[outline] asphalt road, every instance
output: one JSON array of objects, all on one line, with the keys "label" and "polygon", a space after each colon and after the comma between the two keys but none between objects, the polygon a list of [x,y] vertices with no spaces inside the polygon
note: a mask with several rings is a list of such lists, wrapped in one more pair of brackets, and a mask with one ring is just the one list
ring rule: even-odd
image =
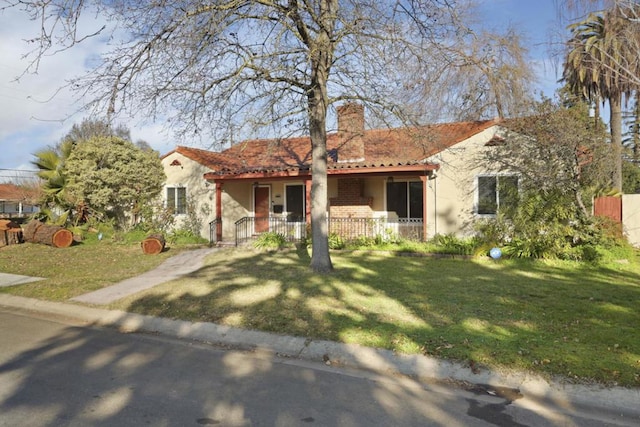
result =
[{"label": "asphalt road", "polygon": [[580,412],[564,413],[561,408],[547,408],[528,400],[512,390],[463,389],[445,385],[425,384],[403,377],[391,377],[279,357],[272,354],[220,349],[204,344],[145,334],[123,334],[111,329],[84,327],[65,319],[45,317],[23,310],[0,307],[0,426],[368,426],[576,426],[639,425],[637,420],[597,413],[584,407]]}]

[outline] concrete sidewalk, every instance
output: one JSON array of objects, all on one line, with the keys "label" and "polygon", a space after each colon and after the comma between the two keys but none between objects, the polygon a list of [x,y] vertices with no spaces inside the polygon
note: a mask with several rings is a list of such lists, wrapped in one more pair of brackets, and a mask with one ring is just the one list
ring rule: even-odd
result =
[{"label": "concrete sidewalk", "polygon": [[44,278],[19,275],[4,273],[0,273],[0,287],[5,287],[18,285],[32,282],[42,280]]},{"label": "concrete sidewalk", "polygon": [[218,248],[204,248],[182,252],[168,259],[159,266],[152,270],[135,277],[125,280],[114,285],[103,288],[96,291],[78,296],[72,299],[72,301],[98,305],[105,305],[125,297],[153,287],[157,285],[180,277],[195,271],[201,268],[205,257]]}]

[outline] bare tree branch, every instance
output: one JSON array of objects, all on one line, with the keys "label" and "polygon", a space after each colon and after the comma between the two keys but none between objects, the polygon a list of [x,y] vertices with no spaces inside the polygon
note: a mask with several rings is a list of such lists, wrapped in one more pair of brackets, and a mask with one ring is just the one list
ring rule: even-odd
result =
[{"label": "bare tree branch", "polygon": [[[110,114],[143,114],[153,118],[161,116],[181,135],[208,133],[219,143],[233,141],[238,133],[256,132],[268,124],[280,134],[309,133],[312,144],[312,223],[313,247],[312,268],[318,271],[330,271],[326,230],[327,193],[326,160],[327,113],[333,103],[343,100],[360,100],[376,115],[384,120],[400,122],[424,119],[406,100],[425,106],[425,100],[407,94],[415,91],[415,82],[399,70],[419,70],[426,82],[433,73],[440,73],[433,83],[443,85],[442,78],[483,65],[484,78],[502,115],[511,107],[495,70],[515,81],[519,75],[507,70],[510,61],[495,62],[495,67],[483,57],[478,58],[479,44],[474,46],[464,17],[470,0],[220,0],[214,1],[122,0],[4,0],[8,7],[19,7],[41,22],[41,33],[32,40],[38,47],[31,52],[32,70],[36,70],[42,57],[59,47],[69,48],[87,38],[76,33],[83,13],[97,13],[107,21],[107,27],[87,36],[109,33],[112,46],[93,70],[72,81],[79,95],[90,100],[86,108]],[[496,42],[495,47],[509,54],[511,48]]]}]

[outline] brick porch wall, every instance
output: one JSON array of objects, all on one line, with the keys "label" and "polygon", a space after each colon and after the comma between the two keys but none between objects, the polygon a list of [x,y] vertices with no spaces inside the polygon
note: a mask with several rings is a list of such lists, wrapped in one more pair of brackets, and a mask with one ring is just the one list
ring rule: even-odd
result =
[{"label": "brick porch wall", "polygon": [[338,196],[330,199],[330,215],[333,217],[372,217],[372,197],[363,197],[364,180],[360,178],[344,178],[338,180]]}]

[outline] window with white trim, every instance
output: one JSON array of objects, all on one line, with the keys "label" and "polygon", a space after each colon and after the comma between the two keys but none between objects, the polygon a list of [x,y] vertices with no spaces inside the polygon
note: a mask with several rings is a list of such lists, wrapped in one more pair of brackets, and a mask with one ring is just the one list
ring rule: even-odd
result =
[{"label": "window with white trim", "polygon": [[501,207],[506,208],[514,207],[517,203],[518,197],[518,176],[514,175],[481,175],[477,177],[476,194],[476,213],[479,215],[495,215],[500,211]]},{"label": "window with white trim", "polygon": [[166,205],[169,210],[171,210],[174,215],[187,214],[186,191],[186,187],[166,187]]}]

